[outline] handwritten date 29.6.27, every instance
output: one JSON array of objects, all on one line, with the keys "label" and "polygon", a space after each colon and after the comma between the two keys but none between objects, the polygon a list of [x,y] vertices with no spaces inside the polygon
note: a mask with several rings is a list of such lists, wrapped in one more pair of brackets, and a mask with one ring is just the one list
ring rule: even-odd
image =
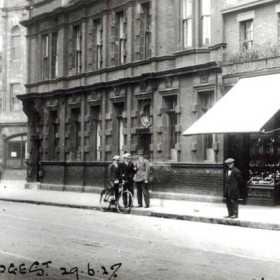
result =
[{"label": "handwritten date 29.6.27", "polygon": [[[36,276],[36,279],[46,279],[50,274],[50,268],[57,268],[57,266],[52,264],[52,261],[42,262],[34,261],[32,264],[28,265],[24,263],[17,265],[13,263],[7,264],[9,265],[0,264],[0,279],[2,274],[7,274],[16,276],[17,275],[32,275]],[[81,269],[77,266],[69,267],[59,267],[59,271],[61,275],[61,279],[65,278],[68,280],[71,275],[75,280],[79,280],[81,275],[85,275],[89,277],[99,276],[103,276],[105,279],[110,280],[118,278],[117,272],[123,264],[121,263],[117,263],[112,265],[108,268],[102,266],[99,268],[95,268],[88,262],[85,270]]]}]

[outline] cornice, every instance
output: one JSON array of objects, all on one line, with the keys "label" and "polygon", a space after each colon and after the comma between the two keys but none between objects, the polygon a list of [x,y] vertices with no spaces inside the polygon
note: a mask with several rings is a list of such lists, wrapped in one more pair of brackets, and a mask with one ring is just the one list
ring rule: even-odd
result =
[{"label": "cornice", "polygon": [[[49,92],[39,93],[41,92],[34,92],[19,96],[19,100],[25,100],[31,98],[37,98],[48,97],[56,95],[63,95],[63,96],[82,92],[108,88],[125,84],[133,84],[145,81],[159,79],[166,77],[166,75],[175,76],[185,75],[193,73],[198,73],[211,70],[221,73],[221,68],[215,61],[197,65],[178,68],[155,72],[148,72],[141,75],[131,77],[126,77],[121,79],[105,82],[100,82],[92,85],[73,87],[75,88],[60,89]],[[45,82],[41,82],[36,84],[26,84],[25,86],[28,88],[36,87],[40,85],[48,84],[50,81]],[[86,77],[86,74],[79,74],[78,77]],[[67,79],[73,79],[73,75],[72,77],[67,77]],[[60,78],[60,80],[66,80],[66,78]]]},{"label": "cornice", "polygon": [[240,5],[238,5],[224,9],[221,10],[222,15],[224,15],[235,12],[241,11],[247,9],[249,9],[260,6],[261,5],[267,4],[275,2],[277,2],[277,0],[257,0],[252,2]]}]

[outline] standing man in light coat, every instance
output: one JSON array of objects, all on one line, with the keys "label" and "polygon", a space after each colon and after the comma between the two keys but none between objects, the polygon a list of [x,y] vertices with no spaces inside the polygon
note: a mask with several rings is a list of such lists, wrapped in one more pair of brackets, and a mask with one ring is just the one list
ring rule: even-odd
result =
[{"label": "standing man in light coat", "polygon": [[148,180],[150,168],[150,164],[148,160],[144,158],[144,156],[143,151],[138,151],[138,154],[139,158],[136,164],[135,169],[136,173],[134,179],[135,183],[136,181],[137,193],[138,203],[138,207],[142,207],[143,205],[142,199],[142,195],[143,193],[145,204],[145,208],[149,208],[150,202],[149,192],[148,187]]}]

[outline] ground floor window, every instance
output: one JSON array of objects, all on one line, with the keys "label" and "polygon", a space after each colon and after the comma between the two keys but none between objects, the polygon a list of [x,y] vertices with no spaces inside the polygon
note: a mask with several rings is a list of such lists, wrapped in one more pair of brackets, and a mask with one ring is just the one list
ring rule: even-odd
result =
[{"label": "ground floor window", "polygon": [[6,145],[5,149],[6,151],[5,168],[7,169],[11,169],[16,168],[14,169],[21,168],[25,168],[25,161],[27,153],[27,140],[25,135],[21,135],[23,136],[19,136],[6,140]]}]

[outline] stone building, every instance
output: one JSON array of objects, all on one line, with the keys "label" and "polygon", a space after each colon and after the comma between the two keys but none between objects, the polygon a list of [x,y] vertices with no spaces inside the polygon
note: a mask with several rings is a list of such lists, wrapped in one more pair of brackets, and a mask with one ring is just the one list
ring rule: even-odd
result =
[{"label": "stone building", "polygon": [[[242,154],[242,150],[233,147],[243,147],[244,139],[236,145],[235,137],[242,139],[243,135],[204,134],[186,137],[181,134],[194,123],[241,78],[253,72],[266,71],[270,67],[277,72],[279,61],[274,53],[273,62],[244,63],[244,57],[257,60],[253,55],[257,42],[264,43],[263,32],[274,44],[278,44],[279,32],[279,9],[277,1],[269,0],[256,1],[184,0],[114,0],[100,1],[86,0],[82,1],[68,0],[33,0],[29,19],[22,23],[27,29],[28,66],[27,93],[21,97],[29,126],[29,159],[28,182],[39,182],[41,188],[90,190],[104,185],[107,165],[113,155],[129,152],[135,155],[138,149],[143,149],[153,165],[151,189],[156,192],[183,193],[221,198],[223,194],[223,159],[229,155]],[[247,174],[250,170],[245,164],[238,162]],[[253,29],[250,18],[257,22]]]},{"label": "stone building", "polygon": [[205,112],[221,95],[221,69],[218,63],[222,61],[224,47],[221,8],[222,1],[203,0],[199,1],[171,1],[167,0],[135,1],[41,1],[33,1],[29,19],[22,23],[27,27],[28,55],[28,71],[27,94],[21,97],[25,111],[29,120],[30,166],[28,179],[31,183],[40,181],[42,188],[46,187],[66,189],[75,187],[86,190],[104,185],[107,163],[115,155],[130,152],[134,155],[138,149],[143,149],[153,164],[153,182],[151,186],[153,191],[177,192],[218,196],[222,197],[223,181],[223,137],[219,136],[184,137],[180,134]]},{"label": "stone building", "polygon": [[[4,169],[17,169],[26,170],[25,161],[27,153],[27,118],[22,109],[22,105],[20,101],[16,96],[25,93],[25,89],[24,85],[26,80],[26,30],[19,22],[26,19],[28,15],[25,9],[28,1],[2,0],[0,4],[0,9],[1,49],[2,53],[1,66],[1,82],[0,99],[1,103],[0,110],[0,158],[3,163]],[[15,180],[17,172],[10,174]],[[25,171],[24,174],[21,179],[25,178]],[[7,177],[6,179],[11,179]]]}]

